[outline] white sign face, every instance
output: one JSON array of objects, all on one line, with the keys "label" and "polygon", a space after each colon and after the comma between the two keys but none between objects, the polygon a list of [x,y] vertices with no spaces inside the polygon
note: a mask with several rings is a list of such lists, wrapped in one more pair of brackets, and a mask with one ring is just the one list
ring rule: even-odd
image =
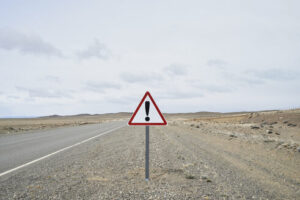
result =
[{"label": "white sign face", "polygon": [[137,108],[130,120],[128,124],[129,125],[166,125],[167,123],[156,104],[154,100],[149,92],[146,92],[146,93]]}]

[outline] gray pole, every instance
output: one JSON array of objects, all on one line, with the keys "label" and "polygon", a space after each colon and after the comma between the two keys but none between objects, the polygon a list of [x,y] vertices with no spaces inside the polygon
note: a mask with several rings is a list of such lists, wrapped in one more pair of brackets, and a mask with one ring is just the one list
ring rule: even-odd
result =
[{"label": "gray pole", "polygon": [[149,179],[149,126],[146,126],[146,138],[145,145],[146,143],[145,156],[145,178],[147,182]]}]

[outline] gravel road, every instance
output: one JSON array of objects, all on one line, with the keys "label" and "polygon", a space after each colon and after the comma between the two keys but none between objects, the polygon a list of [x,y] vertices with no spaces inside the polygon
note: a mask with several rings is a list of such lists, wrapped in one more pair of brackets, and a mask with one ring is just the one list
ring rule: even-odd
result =
[{"label": "gravel road", "polygon": [[182,123],[171,123],[166,127],[150,127],[150,181],[146,182],[144,179],[145,127],[124,127],[111,133],[70,149],[8,175],[0,178],[0,199],[6,199],[300,199],[300,176],[299,172],[300,164],[300,153],[294,153],[272,150],[269,145],[249,142],[217,133],[207,127],[194,128]]}]

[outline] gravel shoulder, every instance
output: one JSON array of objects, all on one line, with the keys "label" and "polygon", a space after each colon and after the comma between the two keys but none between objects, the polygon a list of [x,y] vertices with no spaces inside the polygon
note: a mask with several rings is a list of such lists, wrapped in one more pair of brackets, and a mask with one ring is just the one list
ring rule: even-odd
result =
[{"label": "gravel shoulder", "polygon": [[164,127],[150,127],[150,182],[145,182],[144,174],[145,127],[126,127],[66,151],[4,177],[0,177],[0,199],[299,199],[300,193],[300,153],[276,148],[268,143],[252,141],[219,133],[212,123],[204,124],[199,128],[191,127],[189,123],[182,121],[175,121]]}]

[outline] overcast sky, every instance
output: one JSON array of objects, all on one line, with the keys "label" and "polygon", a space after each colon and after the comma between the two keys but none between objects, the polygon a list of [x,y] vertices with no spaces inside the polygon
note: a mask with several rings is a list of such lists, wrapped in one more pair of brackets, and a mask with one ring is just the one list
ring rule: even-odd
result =
[{"label": "overcast sky", "polygon": [[127,1],[120,0],[98,1],[67,1],[63,0],[35,1],[0,1],[0,117],[11,116],[39,116],[56,114],[65,115],[82,113],[133,112],[146,91],[150,91],[162,112],[182,112],[215,111],[221,112],[270,109],[286,109],[300,107],[300,1],[278,0],[224,1],[175,0]]}]

